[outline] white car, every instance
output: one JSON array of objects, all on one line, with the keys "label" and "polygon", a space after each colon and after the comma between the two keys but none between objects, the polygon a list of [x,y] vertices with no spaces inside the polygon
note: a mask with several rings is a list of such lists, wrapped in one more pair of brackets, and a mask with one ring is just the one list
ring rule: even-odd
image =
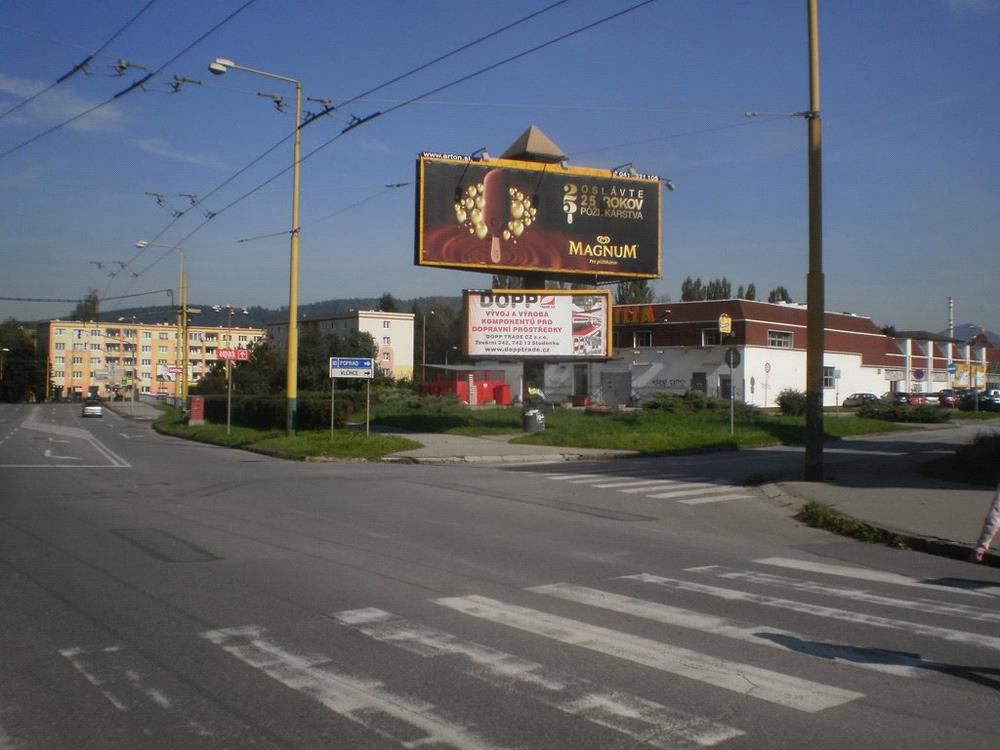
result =
[{"label": "white car", "polygon": [[96,400],[88,400],[83,403],[81,415],[83,417],[103,417],[103,407],[100,401]]}]

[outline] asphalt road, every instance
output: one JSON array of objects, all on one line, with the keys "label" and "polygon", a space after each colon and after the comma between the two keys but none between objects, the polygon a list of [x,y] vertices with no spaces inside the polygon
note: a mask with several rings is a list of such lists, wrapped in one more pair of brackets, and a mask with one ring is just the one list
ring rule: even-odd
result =
[{"label": "asphalt road", "polygon": [[781,462],[754,454],[518,467],[292,463],[168,438],[115,415],[83,421],[75,405],[0,406],[0,750],[117,748],[789,748],[995,748],[1000,731],[1000,574],[995,570],[838,539],[789,521],[785,511],[732,481]]}]

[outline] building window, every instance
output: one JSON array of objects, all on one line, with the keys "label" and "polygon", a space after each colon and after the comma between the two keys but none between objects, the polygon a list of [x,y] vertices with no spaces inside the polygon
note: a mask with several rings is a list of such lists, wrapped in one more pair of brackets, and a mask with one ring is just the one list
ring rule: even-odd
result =
[{"label": "building window", "polygon": [[712,328],[708,329],[702,329],[702,346],[714,346],[722,344],[722,339],[721,332],[716,328]]},{"label": "building window", "polygon": [[238,338],[238,342],[243,343],[247,342],[249,338],[245,335],[239,335]]},{"label": "building window", "polygon": [[82,364],[83,360],[82,357],[78,356],[74,356],[72,359],[72,364]]},{"label": "building window", "polygon": [[83,375],[82,371],[72,371],[72,378],[77,379],[82,379]]},{"label": "building window", "polygon": [[390,343],[390,338],[389,336],[385,336],[382,338],[382,342],[383,346],[389,346],[391,342]]},{"label": "building window", "polygon": [[55,364],[60,364],[60,365],[65,363],[65,357],[63,356],[57,356],[53,359]]},{"label": "building window", "polygon": [[160,353],[167,353],[168,349],[168,347],[164,345],[162,345],[158,347],[159,354]]},{"label": "building window", "polygon": [[144,366],[151,366],[151,359],[142,359],[140,363]]},{"label": "building window", "polygon": [[150,353],[151,351],[151,345],[142,345],[141,350],[145,353]]},{"label": "building window", "polygon": [[91,329],[90,332],[90,336],[93,337],[97,337],[101,336],[101,330],[99,329]]},{"label": "building window", "polygon": [[824,366],[823,369],[823,389],[831,389],[835,388],[835,368]]},{"label": "building window", "polygon": [[383,361],[389,361],[391,357],[390,353],[388,352],[384,352],[383,351],[382,356]]},{"label": "building window", "polygon": [[54,377],[59,378],[63,378],[64,376],[64,371],[62,370],[58,370],[54,371]]},{"label": "building window", "polygon": [[635,348],[646,347],[652,347],[652,331],[645,330],[647,331],[635,331],[633,335],[633,345]]},{"label": "building window", "polygon": [[63,328],[56,328],[55,331],[55,335],[64,335],[65,333],[65,329]]},{"label": "building window", "polygon": [[768,330],[768,347],[785,348],[793,348],[793,334],[789,331]]},{"label": "building window", "polygon": [[152,332],[148,331],[143,331],[142,334],[142,338],[145,339],[151,339],[152,337]]},{"label": "building window", "polygon": [[92,369],[96,367],[100,367],[102,363],[102,359],[99,357],[91,357],[90,362]]},{"label": "building window", "polygon": [[65,343],[63,342],[56,342],[54,345],[54,349],[57,350],[64,350],[65,348]]},{"label": "building window", "polygon": [[158,336],[159,340],[168,340],[170,335],[166,332],[160,332]]},{"label": "building window", "polygon": [[384,321],[383,322],[383,329],[387,329],[391,327],[391,322],[387,320],[386,320]]}]

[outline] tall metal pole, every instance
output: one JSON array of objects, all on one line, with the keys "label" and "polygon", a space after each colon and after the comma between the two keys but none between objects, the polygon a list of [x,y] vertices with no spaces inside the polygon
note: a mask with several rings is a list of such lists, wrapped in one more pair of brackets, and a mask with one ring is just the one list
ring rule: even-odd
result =
[{"label": "tall metal pole", "polygon": [[288,337],[288,350],[286,388],[287,407],[286,412],[286,432],[289,437],[294,437],[296,432],[297,410],[297,368],[298,346],[297,312],[298,304],[299,224],[300,145],[302,85],[296,80],[295,128],[293,158],[293,190],[292,223],[290,246],[289,332]]},{"label": "tall metal pole", "polygon": [[182,369],[181,376],[181,408],[183,412],[187,405],[188,381],[188,279],[186,272],[182,278],[183,284],[181,293],[182,299],[182,332],[181,353],[182,361],[181,365]]},{"label": "tall metal pole", "polygon": [[823,367],[825,343],[824,338],[824,277],[822,267],[822,219],[821,134],[817,0],[807,0],[809,53],[810,107],[806,115],[808,124],[809,244],[809,268],[807,278],[807,345],[806,390],[806,442],[804,476],[807,481],[821,481],[823,477]]},{"label": "tall metal pole", "polygon": [[175,366],[178,371],[176,375],[175,390],[174,396],[176,401],[175,406],[183,411],[183,402],[181,399],[181,370],[182,360],[181,349],[184,337],[183,311],[186,307],[186,303],[184,297],[184,280],[185,276],[184,265],[184,253],[183,248],[178,248],[180,256],[180,263],[178,293],[179,301],[177,320],[177,336],[175,350]]},{"label": "tall metal pole", "polygon": [[[232,360],[226,359],[226,366],[227,392],[227,435],[231,435],[231,409],[232,387]],[[229,336],[229,340],[230,348],[232,348],[232,327],[231,323],[232,313],[232,307],[227,305],[227,325]]]}]

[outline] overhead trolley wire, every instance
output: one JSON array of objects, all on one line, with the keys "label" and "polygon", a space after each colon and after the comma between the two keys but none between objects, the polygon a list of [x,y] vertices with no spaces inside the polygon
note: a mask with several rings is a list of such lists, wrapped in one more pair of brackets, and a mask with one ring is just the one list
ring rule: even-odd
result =
[{"label": "overhead trolley wire", "polygon": [[[365,117],[357,119],[331,138],[313,149],[299,159],[299,165],[355,128],[379,117],[396,111],[416,102],[545,48],[651,4],[657,0],[642,0],[636,4],[527,49],[465,75],[459,78],[404,101],[384,111],[376,112]],[[251,196],[295,167],[291,164],[214,213],[213,218],[229,209]],[[207,225],[210,219],[201,223],[181,239],[177,244],[183,243]]]},{"label": "overhead trolley wire", "polygon": [[103,107],[141,87],[186,53],[250,6],[257,0],[247,0],[242,5],[192,42],[153,71],[147,74],[124,89],[111,97],[70,118],[39,133],[25,141],[0,153],[1,159],[42,138]]},{"label": "overhead trolley wire", "polygon": [[[235,180],[290,139],[298,131],[327,114],[355,102],[392,84],[400,81],[508,30],[535,18],[569,1],[570,0],[557,0],[557,1],[458,47],[430,61],[417,66],[389,80],[348,99],[335,107],[327,107],[301,124],[297,123],[294,130],[252,160],[239,170],[199,199],[200,204]],[[182,218],[191,209],[187,209],[176,216],[157,234],[151,242],[157,241]],[[169,254],[168,250],[139,272],[140,275],[154,266]],[[289,170],[286,169],[256,189],[260,189]],[[136,261],[146,248],[142,249],[126,265]],[[181,243],[194,234],[193,232],[184,238]],[[204,226],[206,222],[197,227],[195,231]],[[219,213],[214,211],[212,218]]]},{"label": "overhead trolley wire", "polygon": [[15,112],[64,82],[86,67],[94,58],[102,54],[105,49],[151,7],[158,0],[149,0],[141,9],[98,48],[77,64],[71,70],[60,77],[47,87],[0,114],[0,119]]}]

